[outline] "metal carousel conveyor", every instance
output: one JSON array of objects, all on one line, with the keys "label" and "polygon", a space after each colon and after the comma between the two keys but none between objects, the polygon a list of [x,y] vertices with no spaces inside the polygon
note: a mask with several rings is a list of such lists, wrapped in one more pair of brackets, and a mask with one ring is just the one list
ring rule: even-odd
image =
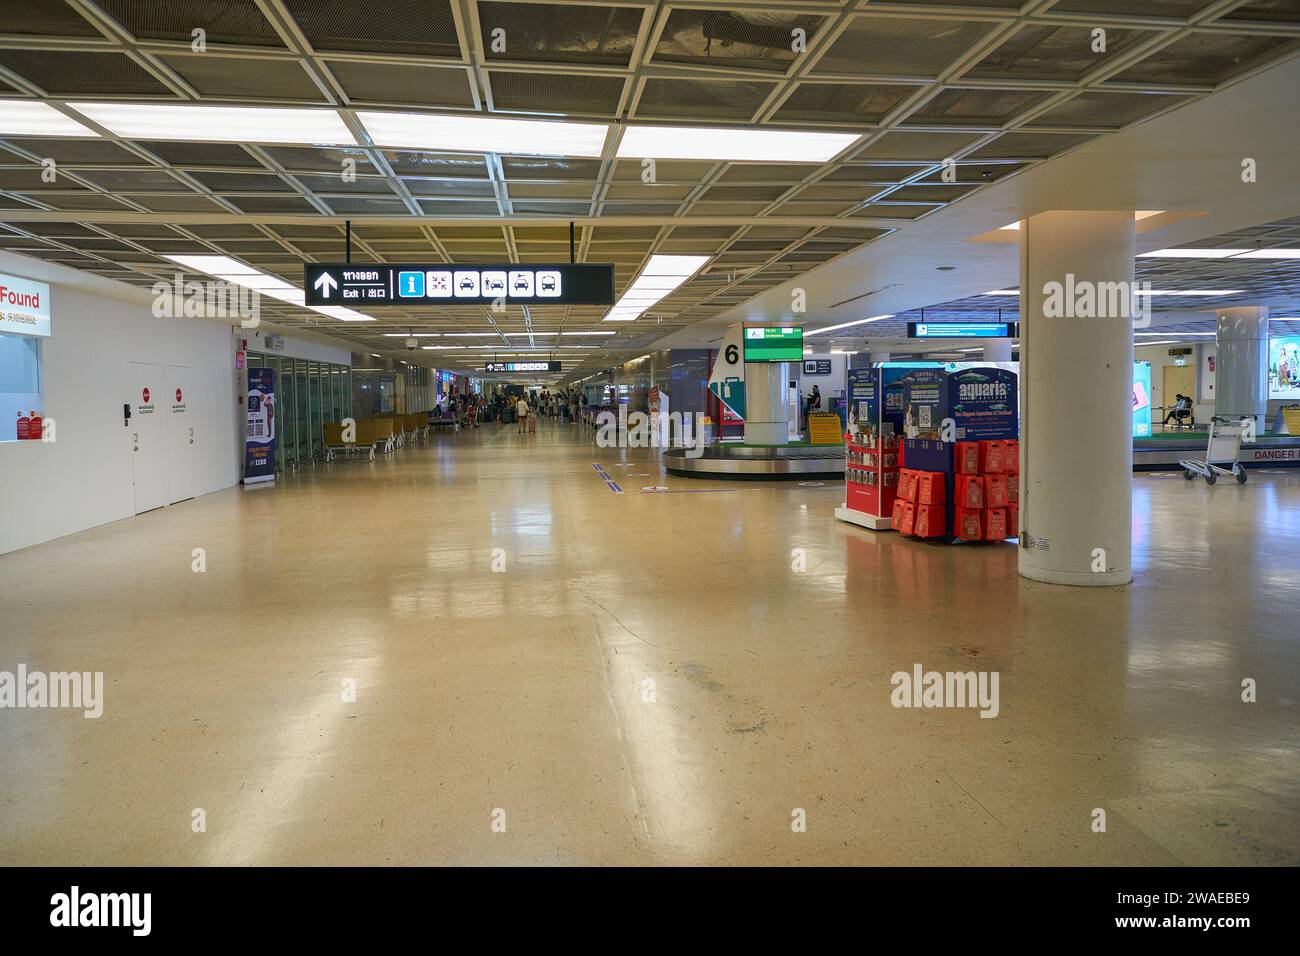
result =
[{"label": "metal carousel conveyor", "polygon": [[664,451],[663,462],[669,474],[685,477],[736,480],[782,480],[843,479],[845,474],[845,454],[843,446],[748,446],[720,443],[706,447],[699,457],[687,457],[687,449],[674,448]]},{"label": "metal carousel conveyor", "polygon": [[[1205,457],[1207,438],[1202,434],[1192,438],[1134,439],[1133,466],[1135,471],[1177,469],[1179,459],[1197,459]],[[1242,444],[1237,461],[1249,467],[1300,466],[1300,436],[1275,436],[1263,435],[1252,444]]]}]

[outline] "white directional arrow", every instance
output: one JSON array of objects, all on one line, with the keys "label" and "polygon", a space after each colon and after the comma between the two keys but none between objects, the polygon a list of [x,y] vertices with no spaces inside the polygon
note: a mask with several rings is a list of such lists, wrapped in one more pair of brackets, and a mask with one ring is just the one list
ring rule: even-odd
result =
[{"label": "white directional arrow", "polygon": [[327,272],[321,274],[314,283],[314,287],[321,292],[323,298],[328,299],[332,289],[337,288],[337,281]]}]

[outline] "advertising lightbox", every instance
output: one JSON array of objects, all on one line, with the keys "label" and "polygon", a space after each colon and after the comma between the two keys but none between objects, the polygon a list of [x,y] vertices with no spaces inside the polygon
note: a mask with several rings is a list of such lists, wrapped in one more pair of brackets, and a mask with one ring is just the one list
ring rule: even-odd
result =
[{"label": "advertising lightbox", "polygon": [[1270,338],[1269,343],[1268,368],[1268,398],[1273,399],[1300,399],[1300,336]]}]

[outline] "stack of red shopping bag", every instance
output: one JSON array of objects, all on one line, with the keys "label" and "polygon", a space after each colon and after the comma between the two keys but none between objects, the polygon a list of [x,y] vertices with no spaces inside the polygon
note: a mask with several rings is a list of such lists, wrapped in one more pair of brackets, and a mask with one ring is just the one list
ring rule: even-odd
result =
[{"label": "stack of red shopping bag", "polygon": [[941,472],[932,472],[903,468],[899,475],[898,494],[892,513],[892,528],[902,534],[925,538],[943,536],[947,533],[946,518],[946,492],[945,475]]},{"label": "stack of red shopping bag", "polygon": [[1001,540],[1018,535],[1018,442],[1014,440],[982,440],[975,442],[956,442],[954,456],[954,535],[961,540]]}]

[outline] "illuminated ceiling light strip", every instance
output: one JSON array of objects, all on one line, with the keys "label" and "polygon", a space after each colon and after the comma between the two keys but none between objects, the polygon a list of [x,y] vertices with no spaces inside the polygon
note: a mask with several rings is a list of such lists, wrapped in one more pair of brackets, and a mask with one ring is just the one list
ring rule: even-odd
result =
[{"label": "illuminated ceiling light strip", "polygon": [[1019,296],[1019,289],[1001,289],[988,292],[981,294],[987,296]]},{"label": "illuminated ceiling light strip", "polygon": [[740,128],[634,126],[625,129],[618,150],[618,158],[644,158],[688,160],[789,162],[824,163],[859,139],[858,134]]},{"label": "illuminated ceiling light strip", "polygon": [[1216,336],[1217,332],[1184,332],[1162,331],[1147,332],[1135,331],[1134,336],[1166,336],[1172,334],[1183,336]]},{"label": "illuminated ceiling light strip", "polygon": [[1146,296],[1173,296],[1196,297],[1209,297],[1239,294],[1244,291],[1239,289],[1223,290],[1145,290],[1140,288],[1133,291],[1135,295]]},{"label": "illuminated ceiling light strip", "polygon": [[344,322],[364,322],[377,321],[373,318],[342,306],[306,306],[304,291],[277,277],[254,269],[227,256],[219,255],[185,255],[181,256],[165,255],[166,258],[192,271],[205,273],[221,280],[249,288],[262,295],[309,309],[313,311]]},{"label": "illuminated ceiling light strip", "polygon": [[383,333],[384,337],[400,338],[417,337],[440,337],[442,333],[424,332],[412,332],[408,333]]},{"label": "illuminated ceiling light strip", "polygon": [[1202,248],[1197,249],[1191,248],[1169,248],[1139,254],[1137,258],[1156,258],[1219,259],[1237,256],[1246,250],[1236,249]]},{"label": "illuminated ceiling light strip", "polygon": [[307,306],[311,310],[344,322],[365,322],[376,321],[373,317],[367,316],[353,310],[339,306]]},{"label": "illuminated ceiling light strip", "polygon": [[73,102],[71,107],[117,135],[128,139],[209,142],[259,143],[356,146],[356,140],[337,112],[330,109],[280,108],[141,103]]},{"label": "illuminated ceiling light strip", "polygon": [[253,268],[232,258],[222,255],[164,255],[167,259],[192,270],[214,275],[235,276],[259,276],[264,274]]},{"label": "illuminated ceiling light strip", "polygon": [[448,116],[412,113],[359,111],[357,116],[377,146],[461,152],[567,156],[600,158],[608,127],[598,124],[472,116]]},{"label": "illuminated ceiling light strip", "polygon": [[1300,249],[1281,248],[1263,249],[1244,252],[1232,258],[1236,259],[1300,259]]},{"label": "illuminated ceiling light strip", "polygon": [[885,314],[876,316],[804,332],[804,338],[820,334],[827,332],[883,320],[893,318],[894,314]]},{"label": "illuminated ceiling light strip", "polygon": [[615,331],[590,331],[586,332],[572,331],[564,331],[560,333],[565,336],[611,336],[617,334]]},{"label": "illuminated ceiling light strip", "polygon": [[[618,301],[603,318],[603,321],[634,321],[644,312],[688,280],[708,262],[709,256],[652,255],[640,274],[628,287]],[[655,285],[666,284],[666,288],[648,289],[637,285],[647,276],[652,278]]]},{"label": "illuminated ceiling light strip", "polygon": [[100,137],[97,133],[46,103],[22,100],[0,100],[0,135],[11,136],[59,136]]}]

